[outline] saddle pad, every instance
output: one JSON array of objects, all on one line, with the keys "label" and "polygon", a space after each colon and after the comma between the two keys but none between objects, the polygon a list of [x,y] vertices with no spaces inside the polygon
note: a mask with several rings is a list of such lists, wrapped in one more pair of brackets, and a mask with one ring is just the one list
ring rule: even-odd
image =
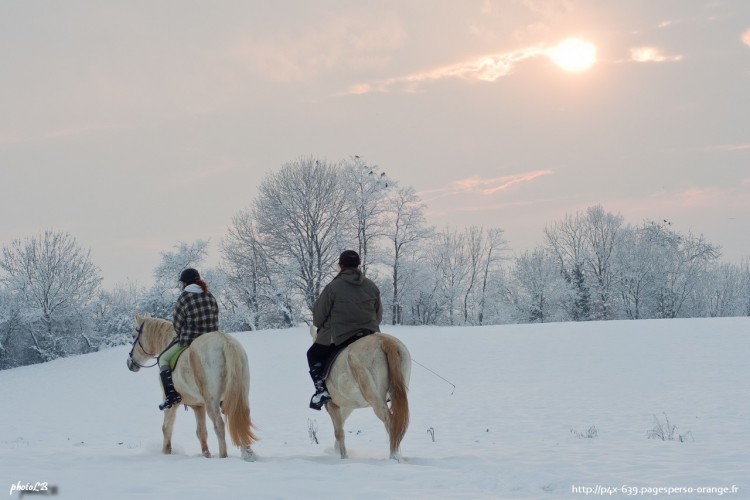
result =
[{"label": "saddle pad", "polygon": [[177,350],[170,360],[170,370],[174,371],[175,368],[178,361],[182,354],[189,346],[184,346]]}]

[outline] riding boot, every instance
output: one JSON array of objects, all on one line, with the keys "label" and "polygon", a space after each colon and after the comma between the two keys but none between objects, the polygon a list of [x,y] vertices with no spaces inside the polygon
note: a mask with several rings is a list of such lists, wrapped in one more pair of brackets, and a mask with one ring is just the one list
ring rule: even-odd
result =
[{"label": "riding boot", "polygon": [[172,378],[172,371],[169,369],[165,369],[160,372],[160,375],[165,395],[165,402],[159,405],[159,409],[163,411],[181,402],[181,396],[176,392]]},{"label": "riding boot", "polygon": [[328,391],[323,376],[321,363],[316,363],[310,370],[309,372],[314,384],[316,392],[312,397],[309,405],[311,409],[319,410],[332,399]]}]

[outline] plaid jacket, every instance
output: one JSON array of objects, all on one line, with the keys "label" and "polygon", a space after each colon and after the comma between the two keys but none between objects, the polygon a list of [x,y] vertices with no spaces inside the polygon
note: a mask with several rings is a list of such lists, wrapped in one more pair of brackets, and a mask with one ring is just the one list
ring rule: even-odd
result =
[{"label": "plaid jacket", "polygon": [[181,345],[186,346],[202,334],[218,330],[218,306],[214,297],[210,292],[202,293],[195,293],[183,291],[176,303],[173,324]]}]

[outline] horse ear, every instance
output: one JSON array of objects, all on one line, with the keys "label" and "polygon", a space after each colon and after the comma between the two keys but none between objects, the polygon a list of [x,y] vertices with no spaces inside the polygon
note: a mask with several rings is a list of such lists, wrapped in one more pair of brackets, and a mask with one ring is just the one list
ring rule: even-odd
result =
[{"label": "horse ear", "polygon": [[136,313],[135,316],[135,320],[137,325],[141,323],[143,318],[139,315],[141,314]]}]

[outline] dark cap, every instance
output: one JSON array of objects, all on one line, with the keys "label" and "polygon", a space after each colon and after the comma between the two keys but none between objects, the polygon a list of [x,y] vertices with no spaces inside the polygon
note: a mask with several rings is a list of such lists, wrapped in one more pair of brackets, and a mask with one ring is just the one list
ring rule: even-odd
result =
[{"label": "dark cap", "polygon": [[341,253],[339,260],[339,265],[343,268],[358,268],[361,262],[359,254],[355,251],[351,250],[346,250]]},{"label": "dark cap", "polygon": [[179,281],[183,283],[189,284],[196,283],[200,278],[199,272],[193,268],[188,268],[183,270],[180,276]]}]

